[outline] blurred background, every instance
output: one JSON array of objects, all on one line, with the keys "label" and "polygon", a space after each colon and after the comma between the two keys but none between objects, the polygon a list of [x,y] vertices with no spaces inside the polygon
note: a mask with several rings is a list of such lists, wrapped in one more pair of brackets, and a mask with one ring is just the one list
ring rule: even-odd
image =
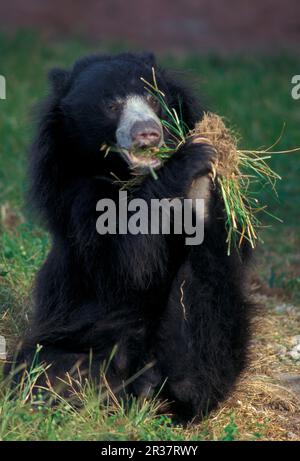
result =
[{"label": "blurred background", "polygon": [[300,5],[298,0],[288,0],[284,2],[280,0],[229,0],[225,2],[221,0],[133,0],[126,2],[119,0],[47,0],[29,0],[25,2],[21,0],[13,0],[0,3],[0,28],[10,33],[25,28],[36,28],[45,38],[79,36],[86,37],[101,43],[126,43],[129,47],[142,48],[150,48],[157,52],[172,52],[177,53],[214,51],[223,52],[263,50],[274,53],[283,50],[298,49],[300,34]]},{"label": "blurred background", "polygon": [[[151,0],[102,0],[10,0],[0,2],[0,84],[6,81],[6,99],[2,99],[3,87],[0,91],[0,335],[5,336],[8,346],[23,332],[30,311],[33,280],[49,249],[49,236],[32,217],[26,208],[27,175],[27,154],[35,127],[32,109],[47,93],[47,73],[53,66],[70,67],[80,56],[93,52],[115,52],[127,50],[148,50],[156,52],[159,64],[173,70],[188,81],[198,96],[203,95],[210,109],[225,117],[227,122],[240,136],[240,147],[246,149],[266,149],[278,141],[273,150],[284,150],[300,147],[300,99],[292,99],[292,77],[300,74],[300,0]],[[259,376],[259,386],[239,400],[232,402],[222,416],[214,418],[198,437],[208,439],[221,437],[229,423],[230,437],[280,439],[300,438],[299,426],[300,414],[299,406],[289,405],[276,394],[273,399],[268,386],[265,396],[261,391],[261,382],[269,383],[280,370],[288,374],[299,373],[300,356],[290,354],[296,337],[300,338],[300,153],[274,154],[269,163],[282,178],[276,185],[277,193],[261,184],[256,186],[257,196],[270,214],[261,216],[262,224],[252,279],[253,289],[264,307],[263,330],[258,329],[253,341],[258,367],[251,370]],[[0,440],[33,438],[44,439],[60,436],[55,429],[51,437],[46,424],[33,423],[33,419],[23,415],[23,411],[8,423],[0,425]],[[66,425],[64,432],[70,438],[99,437],[99,430],[95,436],[94,422],[90,426],[84,422],[81,433]],[[140,429],[157,441],[157,432],[148,434],[146,425]],[[125,433],[121,426],[119,437],[123,440]],[[114,421],[110,430],[117,437]],[[185,431],[181,436],[183,440],[188,436]],[[224,440],[231,440],[226,432]]]}]

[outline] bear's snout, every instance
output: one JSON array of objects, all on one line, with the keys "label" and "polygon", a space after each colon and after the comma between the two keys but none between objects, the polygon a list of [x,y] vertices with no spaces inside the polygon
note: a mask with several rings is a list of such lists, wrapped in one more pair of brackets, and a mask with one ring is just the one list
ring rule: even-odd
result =
[{"label": "bear's snout", "polygon": [[129,151],[141,148],[154,147],[159,147],[164,143],[162,125],[158,116],[155,112],[149,105],[144,97],[137,95],[131,95],[126,99],[116,132],[117,145],[121,148]]},{"label": "bear's snout", "polygon": [[154,147],[159,146],[161,142],[162,134],[160,127],[154,120],[148,120],[146,121],[138,121],[134,123],[130,131],[131,138],[132,140],[133,146],[141,148],[150,147]]}]

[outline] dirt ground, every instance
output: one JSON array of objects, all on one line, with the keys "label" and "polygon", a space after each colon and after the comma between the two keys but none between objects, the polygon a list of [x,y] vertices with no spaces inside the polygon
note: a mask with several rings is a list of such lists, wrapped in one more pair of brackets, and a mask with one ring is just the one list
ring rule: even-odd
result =
[{"label": "dirt ground", "polygon": [[[226,415],[229,410],[233,411],[238,428],[242,428],[242,439],[247,439],[247,434],[256,434],[258,438],[265,440],[300,440],[300,354],[296,357],[293,353],[300,344],[300,315],[299,308],[283,301],[278,298],[271,298],[263,293],[264,289],[260,286],[258,291],[255,295],[255,301],[260,306],[253,324],[253,335],[250,353],[250,362],[246,372],[239,382],[235,392],[216,413],[215,418],[221,420],[222,414]],[[215,422],[213,417],[211,423]]]}]

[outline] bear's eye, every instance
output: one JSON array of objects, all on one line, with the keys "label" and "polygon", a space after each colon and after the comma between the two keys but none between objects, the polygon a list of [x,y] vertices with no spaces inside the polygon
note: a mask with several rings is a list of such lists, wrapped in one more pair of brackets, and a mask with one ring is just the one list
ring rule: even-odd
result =
[{"label": "bear's eye", "polygon": [[119,111],[121,108],[121,102],[119,101],[112,101],[107,104],[107,109],[111,112],[115,113]]},{"label": "bear's eye", "polygon": [[160,110],[160,104],[157,98],[150,94],[148,94],[146,98],[148,103],[155,112],[159,112]]}]

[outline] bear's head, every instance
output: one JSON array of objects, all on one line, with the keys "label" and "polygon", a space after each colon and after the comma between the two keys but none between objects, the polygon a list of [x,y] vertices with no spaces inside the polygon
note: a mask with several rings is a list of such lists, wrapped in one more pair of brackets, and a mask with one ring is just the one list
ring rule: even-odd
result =
[{"label": "bear's head", "polygon": [[[201,114],[189,92],[181,84],[177,84],[168,74],[157,66],[153,55],[149,53],[139,54],[124,53],[113,56],[90,56],[77,62],[71,71],[55,69],[50,72],[50,79],[52,86],[52,120],[56,121],[56,134],[60,140],[61,154],[67,157],[70,163],[79,165],[83,173],[88,167],[91,173],[103,173],[103,169],[110,170],[122,161],[127,168],[141,166],[150,163],[153,167],[160,166],[155,157],[143,156],[143,150],[150,147],[160,147],[164,142],[168,143],[169,134],[163,127],[161,121],[163,114],[157,99],[150,94],[143,79],[152,84],[154,69],[158,87],[165,95],[167,104],[181,113],[184,121],[191,128]],[[116,146],[119,153],[112,153],[105,156],[104,146]]]}]

